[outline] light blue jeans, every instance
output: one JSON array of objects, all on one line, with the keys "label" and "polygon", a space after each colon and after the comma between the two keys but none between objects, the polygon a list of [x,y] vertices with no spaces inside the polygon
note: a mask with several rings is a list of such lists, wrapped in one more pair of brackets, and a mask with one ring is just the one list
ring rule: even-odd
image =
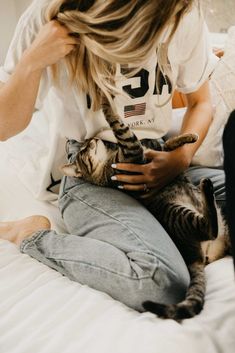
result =
[{"label": "light blue jeans", "polygon": [[[68,234],[58,234],[52,230],[38,232],[22,242],[20,250],[63,274],[72,280],[89,286],[97,290],[107,293],[114,298],[139,311],[143,311],[142,302],[148,300],[164,303],[176,303],[184,297],[189,281],[189,275],[182,257],[168,235],[155,218],[136,200],[121,191],[92,185],[76,178],[64,177],[61,186],[59,203],[60,211],[68,230]],[[224,203],[224,176],[223,171],[205,168],[190,168],[189,173],[193,181],[197,184],[202,176],[207,176],[211,178],[215,186],[217,199]]]}]

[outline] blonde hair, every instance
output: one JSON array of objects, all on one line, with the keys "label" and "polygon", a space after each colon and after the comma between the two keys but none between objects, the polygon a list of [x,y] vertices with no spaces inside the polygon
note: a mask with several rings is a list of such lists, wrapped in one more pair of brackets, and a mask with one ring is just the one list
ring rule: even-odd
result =
[{"label": "blonde hair", "polygon": [[[115,85],[115,77],[118,64],[127,66],[129,64],[137,70],[141,68],[154,47],[156,51],[160,36],[168,25],[172,29],[165,44],[166,48],[177,28],[179,23],[185,12],[189,10],[194,0],[188,0],[77,0],[52,0],[46,11],[46,20],[49,21],[55,19],[67,27],[73,36],[77,37],[78,43],[76,47],[65,59],[68,65],[71,81],[76,83],[77,87],[90,96],[93,110],[99,109],[101,105],[101,98],[103,93],[112,104],[112,98],[118,91]],[[167,49],[162,56],[162,67],[168,63],[167,54]],[[55,66],[54,69],[54,77],[58,74]]]}]

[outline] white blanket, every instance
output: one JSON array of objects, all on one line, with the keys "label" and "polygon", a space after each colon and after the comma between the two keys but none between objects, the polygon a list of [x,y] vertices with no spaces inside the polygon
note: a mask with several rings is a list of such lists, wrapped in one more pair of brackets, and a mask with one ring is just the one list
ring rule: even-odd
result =
[{"label": "white blanket", "polygon": [[[206,267],[207,285],[206,300],[205,307],[202,313],[193,319],[185,320],[181,325],[171,320],[162,320],[149,313],[141,314],[130,309],[106,295],[71,281],[53,270],[26,255],[21,254],[16,246],[6,241],[0,240],[0,353],[177,353],[235,353],[235,288],[232,258],[225,258]],[[29,192],[9,168],[4,154],[0,147],[1,158],[0,163],[0,220],[12,220],[35,214],[43,214],[49,217],[57,230],[65,230],[56,206],[45,202],[35,201]]]}]

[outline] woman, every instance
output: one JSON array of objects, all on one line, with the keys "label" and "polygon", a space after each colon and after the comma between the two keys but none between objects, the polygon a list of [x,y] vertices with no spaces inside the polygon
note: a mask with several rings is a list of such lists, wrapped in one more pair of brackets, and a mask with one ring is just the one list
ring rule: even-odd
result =
[{"label": "woman", "polygon": [[[202,168],[189,168],[192,157],[204,138],[211,122],[212,111],[208,83],[208,77],[213,67],[204,21],[198,4],[194,1],[151,0],[143,1],[88,1],[36,0],[20,21],[0,78],[3,83],[0,92],[0,109],[1,141],[6,140],[24,130],[30,122],[35,107],[45,112],[47,105],[43,105],[52,90],[56,99],[66,107],[66,114],[63,118],[63,128],[56,126],[69,139],[81,140],[94,136],[112,141],[113,137],[100,110],[100,90],[104,93],[117,108],[120,115],[132,128],[139,138],[161,138],[169,129],[171,122],[171,98],[174,87],[186,94],[188,107],[181,132],[196,132],[200,137],[196,144],[184,147],[172,152],[150,152],[147,156],[150,161],[147,165],[120,164],[116,167],[124,172],[117,177],[125,190],[142,190],[153,188],[161,188],[187,169],[190,176],[196,184],[202,176],[209,176],[214,182],[217,198],[224,201],[223,186],[223,173],[217,170]],[[143,311],[142,302],[147,299],[165,303],[175,303],[183,298],[189,282],[189,276],[182,258],[166,233],[154,218],[139,203],[122,192],[110,189],[107,197],[107,190],[72,178],[63,178],[60,189],[59,204],[60,210],[68,230],[68,234],[61,235],[50,229],[50,221],[45,217],[37,216],[1,225],[1,237],[18,244],[22,252],[28,254],[74,280],[109,294],[114,298],[139,311]],[[125,171],[135,171],[138,175],[127,175]],[[53,78],[48,66],[53,66]],[[52,162],[48,174],[55,167]],[[111,95],[115,95],[115,101],[111,101]],[[51,145],[50,151],[57,149]],[[39,180],[40,173],[34,177]],[[49,186],[41,183],[48,190]],[[72,82],[70,86],[68,76]]]}]

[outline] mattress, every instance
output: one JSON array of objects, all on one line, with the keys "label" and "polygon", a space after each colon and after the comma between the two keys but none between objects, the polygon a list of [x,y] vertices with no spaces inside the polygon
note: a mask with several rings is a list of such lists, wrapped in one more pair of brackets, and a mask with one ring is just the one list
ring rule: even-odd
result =
[{"label": "mattress", "polygon": [[[232,259],[228,257],[206,266],[207,289],[205,306],[201,314],[191,319],[185,320],[180,324],[172,320],[163,320],[150,313],[139,313],[114,300],[107,295],[75,282],[71,281],[60,274],[26,255],[20,253],[16,245],[0,239],[0,353],[137,353],[235,353],[235,287],[233,265]],[[65,227],[59,215],[57,205],[35,200],[30,193],[17,177],[8,162],[7,155],[0,146],[1,159],[0,164],[0,192],[1,196],[0,209],[0,221],[19,219],[34,214],[42,214],[49,217],[57,231],[64,231]]]}]

